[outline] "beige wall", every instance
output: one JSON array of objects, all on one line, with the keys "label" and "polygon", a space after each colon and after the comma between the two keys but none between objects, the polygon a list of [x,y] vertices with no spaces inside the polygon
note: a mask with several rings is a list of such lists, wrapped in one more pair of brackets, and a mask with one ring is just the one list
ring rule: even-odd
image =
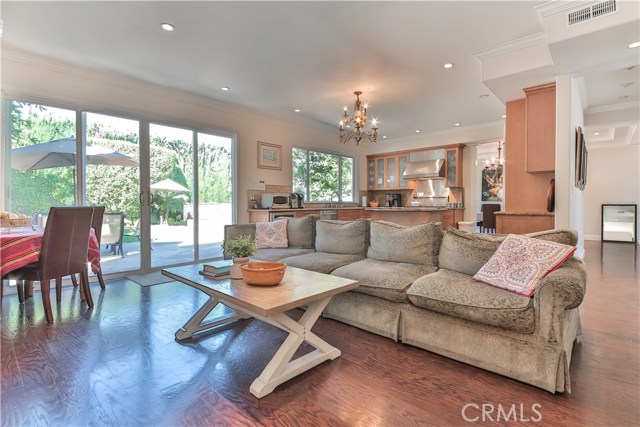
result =
[{"label": "beige wall", "polygon": [[640,145],[631,145],[594,149],[590,149],[587,143],[588,153],[588,167],[587,182],[584,193],[585,207],[585,223],[584,230],[586,239],[593,240],[601,240],[601,204],[615,203],[640,205]]},{"label": "beige wall", "polygon": [[[352,147],[339,146],[335,130],[329,127],[322,129],[311,128],[257,114],[248,110],[221,104],[199,96],[117,76],[98,73],[40,58],[3,50],[2,67],[2,90],[4,96],[48,105],[78,109],[107,114],[125,115],[129,118],[191,128],[198,131],[217,130],[237,135],[237,168],[238,222],[247,222],[247,186],[250,181],[263,180],[269,185],[291,185],[291,146],[297,146],[339,150],[354,155],[361,154]],[[257,140],[282,145],[283,149],[283,171],[257,169]],[[0,203],[4,204],[4,196],[0,195]]]},{"label": "beige wall", "polygon": [[[216,102],[203,97],[112,74],[100,73],[47,59],[9,50],[3,48],[1,85],[3,96],[53,106],[128,117],[134,119],[191,128],[197,131],[223,131],[237,136],[237,222],[248,222],[246,194],[249,182],[259,180],[274,185],[291,185],[291,148],[295,146],[338,152],[356,157],[356,175],[359,190],[366,190],[366,154],[443,145],[492,141],[503,137],[503,121],[478,126],[396,140],[380,141],[376,144],[357,147],[353,145],[340,145],[337,141],[337,131],[332,127],[303,125],[267,117],[250,110]],[[283,145],[283,170],[279,171],[256,168],[258,141]],[[472,160],[465,151],[464,173],[465,185],[472,172]],[[4,181],[0,193],[0,208],[4,208],[4,192],[6,188]],[[465,198],[470,201],[474,196],[474,189],[469,188]],[[5,165],[3,157],[4,149],[0,153],[0,164]]]}]

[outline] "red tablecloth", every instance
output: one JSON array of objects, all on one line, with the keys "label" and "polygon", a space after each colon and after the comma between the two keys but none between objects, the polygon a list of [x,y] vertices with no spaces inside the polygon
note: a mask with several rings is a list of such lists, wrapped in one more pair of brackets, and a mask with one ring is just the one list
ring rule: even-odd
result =
[{"label": "red tablecloth", "polygon": [[[14,229],[8,231],[0,230],[0,277],[4,276],[10,272],[30,263],[38,261],[41,247],[44,228],[28,229]],[[91,264],[91,268],[94,273],[100,272],[100,249],[93,228],[90,233],[88,255],[88,260]]]}]

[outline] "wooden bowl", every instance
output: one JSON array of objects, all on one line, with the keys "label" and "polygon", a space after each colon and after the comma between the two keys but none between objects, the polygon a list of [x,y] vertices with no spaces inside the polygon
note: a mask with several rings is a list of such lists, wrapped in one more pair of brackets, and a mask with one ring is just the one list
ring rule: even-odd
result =
[{"label": "wooden bowl", "polygon": [[377,207],[379,206],[379,202],[377,201],[370,201],[369,204],[370,207]]},{"label": "wooden bowl", "polygon": [[283,279],[286,268],[286,264],[279,262],[265,262],[257,261],[248,263],[240,266],[242,273],[243,279],[248,285],[263,286],[273,286],[278,284]]}]

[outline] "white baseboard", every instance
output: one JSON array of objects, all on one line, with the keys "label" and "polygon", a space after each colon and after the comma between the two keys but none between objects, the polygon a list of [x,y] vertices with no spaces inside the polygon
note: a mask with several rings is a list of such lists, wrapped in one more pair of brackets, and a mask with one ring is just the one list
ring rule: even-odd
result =
[{"label": "white baseboard", "polygon": [[585,235],[584,238],[584,240],[590,240],[600,241],[601,239],[601,235]]}]

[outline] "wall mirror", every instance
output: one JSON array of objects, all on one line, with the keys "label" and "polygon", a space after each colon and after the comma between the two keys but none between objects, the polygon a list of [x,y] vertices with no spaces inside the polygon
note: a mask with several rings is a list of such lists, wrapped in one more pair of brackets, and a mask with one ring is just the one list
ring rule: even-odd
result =
[{"label": "wall mirror", "polygon": [[601,227],[602,241],[637,243],[637,204],[602,204]]}]

